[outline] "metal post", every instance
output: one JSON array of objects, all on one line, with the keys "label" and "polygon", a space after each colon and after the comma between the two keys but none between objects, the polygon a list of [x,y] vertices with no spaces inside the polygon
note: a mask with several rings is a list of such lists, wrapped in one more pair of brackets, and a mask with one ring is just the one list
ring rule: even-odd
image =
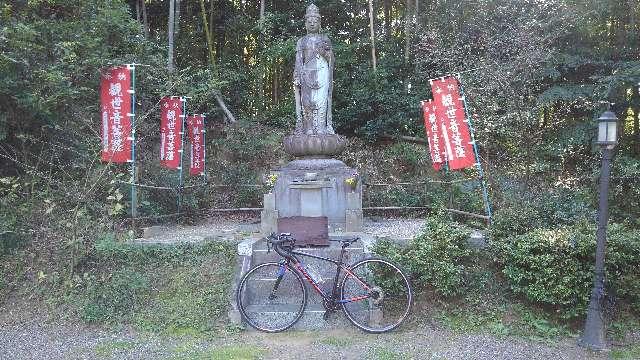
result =
[{"label": "metal post", "polygon": [[460,86],[460,94],[462,98],[464,106],[465,114],[471,137],[471,144],[472,142],[477,167],[479,174],[479,179],[482,187],[484,204],[485,202],[486,213],[489,218],[489,223],[491,223],[492,215],[492,211],[491,206],[488,195],[488,191],[480,158],[478,148],[476,143],[473,125],[471,116],[470,116],[461,78],[461,77],[458,73],[458,79]]},{"label": "metal post", "polygon": [[180,97],[180,101],[182,102],[182,114],[180,115],[181,121],[181,129],[180,133],[181,139],[180,156],[179,179],[178,187],[177,204],[177,213],[180,214],[182,201],[183,181],[183,169],[184,139],[186,112],[186,97]]},{"label": "metal post", "polygon": [[135,84],[135,65],[131,64],[127,64],[127,68],[131,70],[131,77],[132,89],[130,90],[131,96],[131,112],[132,110],[131,119],[131,170],[131,212],[132,222],[137,216],[137,200],[136,177],[136,169],[135,165],[136,159],[135,154],[136,156],[135,149],[136,145],[135,136],[136,132],[135,123],[136,112],[135,105],[136,107]]},{"label": "metal post", "polygon": [[607,349],[603,304],[605,289],[604,285],[605,281],[605,265],[606,235],[608,219],[608,194],[611,166],[611,162],[613,155],[613,145],[604,149],[603,153],[601,173],[599,189],[599,210],[598,219],[596,257],[595,271],[592,289],[583,336],[579,341],[580,345],[598,351]]}]

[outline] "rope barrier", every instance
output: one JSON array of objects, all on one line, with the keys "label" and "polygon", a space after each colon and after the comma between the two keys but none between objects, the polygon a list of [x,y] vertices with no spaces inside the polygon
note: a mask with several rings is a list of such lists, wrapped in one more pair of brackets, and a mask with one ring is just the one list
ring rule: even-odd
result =
[{"label": "rope barrier", "polygon": [[207,186],[208,187],[233,187],[231,188],[243,187],[260,188],[264,185],[254,184],[238,184],[234,185],[222,184],[207,184],[207,183],[178,187],[172,187],[152,185],[133,183],[127,181],[117,180],[116,182],[126,185],[138,187],[142,188],[146,188],[164,190],[172,190],[187,189]]},{"label": "rope barrier", "polygon": [[477,179],[473,178],[465,178],[467,179],[452,180],[450,181],[434,180],[422,182],[411,182],[389,183],[363,183],[363,185],[368,186],[391,186],[414,185],[424,185],[432,183],[447,184],[460,183],[464,182],[477,181]]}]

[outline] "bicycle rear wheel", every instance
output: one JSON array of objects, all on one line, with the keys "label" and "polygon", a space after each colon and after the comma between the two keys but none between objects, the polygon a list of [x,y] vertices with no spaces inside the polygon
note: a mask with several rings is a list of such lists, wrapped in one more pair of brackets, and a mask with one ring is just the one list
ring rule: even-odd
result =
[{"label": "bicycle rear wheel", "polygon": [[236,294],[236,300],[238,308],[244,320],[255,329],[266,332],[278,332],[286,330],[295,324],[302,316],[307,300],[307,292],[301,275],[286,264],[272,262],[260,264],[248,271],[240,281]]},{"label": "bicycle rear wheel", "polygon": [[383,333],[397,328],[407,316],[410,310],[412,302],[412,289],[408,278],[398,266],[389,261],[382,258],[369,258],[358,262],[349,268],[341,283],[341,300],[343,310],[348,319],[357,327],[367,332],[374,333]]}]

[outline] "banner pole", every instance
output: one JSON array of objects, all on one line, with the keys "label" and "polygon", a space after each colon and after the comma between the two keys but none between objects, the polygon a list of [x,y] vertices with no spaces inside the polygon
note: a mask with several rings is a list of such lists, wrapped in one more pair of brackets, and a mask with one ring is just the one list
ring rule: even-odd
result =
[{"label": "banner pole", "polygon": [[471,136],[471,140],[473,147],[475,158],[479,174],[479,179],[482,187],[484,204],[485,202],[486,213],[489,218],[488,223],[491,224],[492,220],[492,212],[491,205],[489,200],[488,191],[484,175],[484,172],[481,163],[478,148],[476,143],[473,125],[471,115],[470,117],[468,106],[464,92],[464,87],[462,83],[461,75],[457,73],[457,77],[460,85],[460,92],[463,102],[465,111],[465,115]]},{"label": "banner pole", "polygon": [[134,225],[133,221],[134,221],[137,216],[137,201],[136,176],[136,154],[135,150],[136,144],[136,129],[135,125],[136,113],[136,104],[135,81],[135,64],[128,64],[127,67],[131,69],[131,81],[132,85],[131,100],[131,108],[132,112],[131,121],[131,207],[132,225]]},{"label": "banner pole", "polygon": [[177,207],[177,212],[179,216],[181,209],[182,202],[183,180],[183,170],[184,138],[186,119],[186,97],[180,97],[180,101],[182,102],[182,114],[180,115],[181,119],[181,133],[180,131],[181,138],[180,157],[179,180],[178,188]]}]

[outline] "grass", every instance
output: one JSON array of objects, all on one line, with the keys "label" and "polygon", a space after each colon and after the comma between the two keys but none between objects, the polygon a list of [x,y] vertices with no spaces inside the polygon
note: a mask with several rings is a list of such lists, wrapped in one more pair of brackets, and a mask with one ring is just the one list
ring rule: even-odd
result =
[{"label": "grass", "polygon": [[159,290],[148,302],[148,307],[136,316],[135,323],[141,328],[158,332],[165,332],[171,335],[194,335],[206,333],[215,330],[218,326],[217,320],[226,315],[226,309],[228,305],[228,289],[231,282],[232,268],[227,262],[220,263],[206,262],[198,266],[173,268],[163,274],[166,279]]},{"label": "grass", "polygon": [[454,331],[461,332],[488,332],[497,336],[518,336],[531,339],[548,341],[563,336],[569,336],[573,334],[569,327],[555,320],[548,314],[540,310],[529,308],[517,303],[507,303],[481,309],[473,307],[460,307],[453,309],[441,309],[436,312],[436,319],[444,326]]},{"label": "grass", "polygon": [[206,242],[198,245],[144,246],[119,243],[109,239],[97,244],[97,263],[94,269],[84,277],[69,302],[81,304],[79,311],[83,319],[89,322],[107,324],[130,324],[141,330],[181,337],[209,337],[216,332],[227,332],[226,315],[235,262],[233,244]]},{"label": "grass", "polygon": [[200,349],[194,344],[189,344],[178,347],[174,350],[174,355],[173,359],[178,360],[245,360],[249,360],[258,359],[262,357],[266,354],[266,350],[257,347],[252,345],[229,345],[217,347],[212,347],[205,349]]},{"label": "grass", "polygon": [[373,360],[400,360],[408,358],[404,353],[399,352],[383,347],[374,347],[368,354],[367,358]]},{"label": "grass", "polygon": [[616,360],[635,360],[640,359],[640,344],[634,344],[620,349],[616,349],[611,351],[610,355],[611,359]]},{"label": "grass", "polygon": [[97,345],[94,349],[96,356],[103,358],[109,358],[113,356],[116,352],[129,350],[135,347],[137,343],[133,341],[104,341]]},{"label": "grass", "polygon": [[324,338],[320,339],[320,343],[337,347],[346,347],[352,345],[354,341],[351,338],[334,336],[329,336]]}]

